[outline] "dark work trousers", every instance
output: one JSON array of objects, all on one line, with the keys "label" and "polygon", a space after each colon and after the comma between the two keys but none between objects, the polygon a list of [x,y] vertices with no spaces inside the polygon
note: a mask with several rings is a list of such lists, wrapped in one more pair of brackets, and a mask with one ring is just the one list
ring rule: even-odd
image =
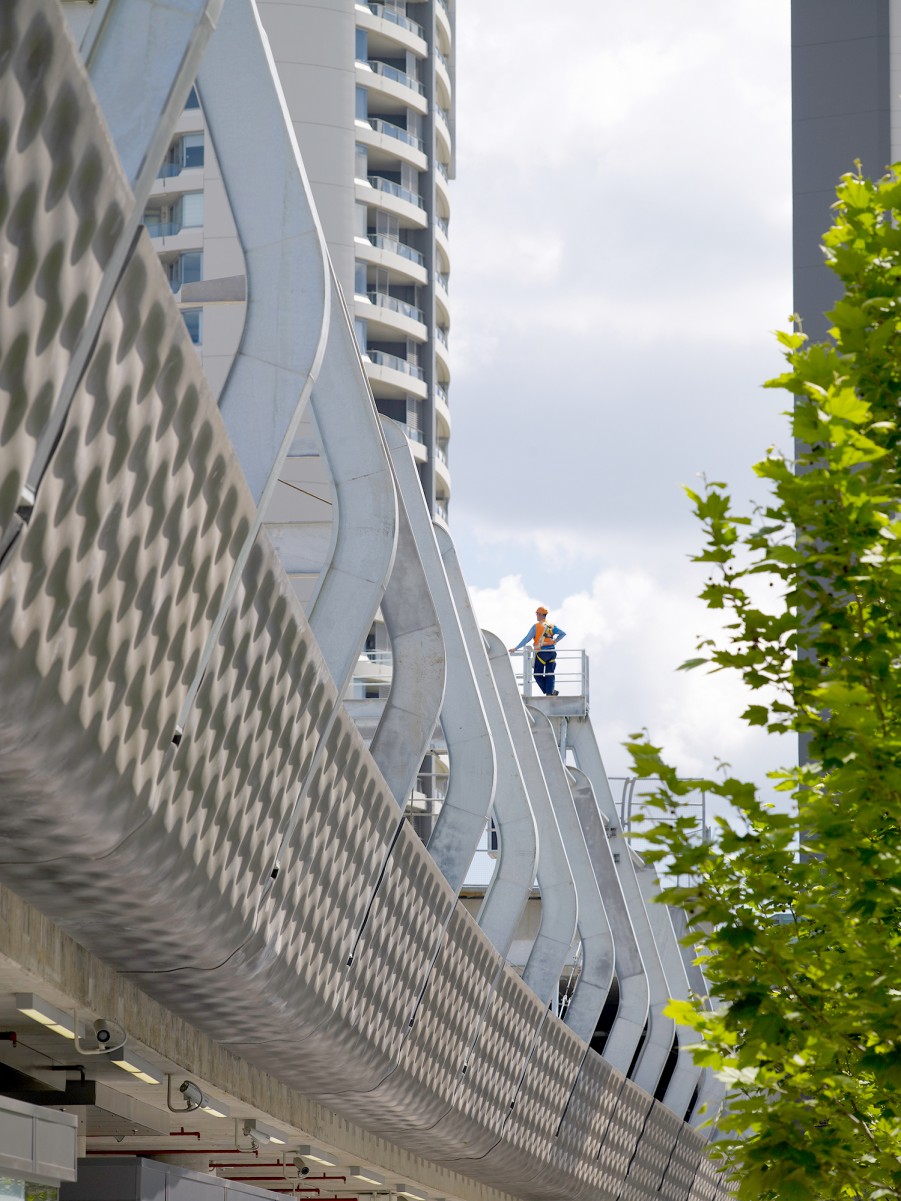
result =
[{"label": "dark work trousers", "polygon": [[541,649],[536,652],[533,668],[534,678],[538,686],[545,695],[552,695],[555,689],[555,674],[557,653],[555,649]]}]

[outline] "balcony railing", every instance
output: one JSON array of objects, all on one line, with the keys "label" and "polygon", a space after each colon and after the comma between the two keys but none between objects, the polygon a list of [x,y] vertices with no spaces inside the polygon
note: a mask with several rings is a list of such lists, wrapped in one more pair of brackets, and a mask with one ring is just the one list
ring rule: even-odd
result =
[{"label": "balcony railing", "polygon": [[440,272],[436,272],[436,280],[447,293],[449,290],[449,278],[448,274]]},{"label": "balcony railing", "polygon": [[447,0],[438,0],[439,5],[443,8],[446,13],[450,16],[450,12]]},{"label": "balcony railing", "polygon": [[378,117],[369,118],[369,123],[373,130],[379,133],[399,140],[421,151],[424,149],[422,140],[404,128]]},{"label": "balcony railing", "polygon": [[[556,660],[556,686],[561,696],[584,697],[589,696],[589,660],[585,650],[577,648],[568,649],[558,648]],[[541,692],[533,680],[532,664],[534,657],[534,648],[528,645],[513,654],[513,665],[516,676],[525,697],[540,696]]]},{"label": "balcony railing", "polygon": [[421,266],[425,263],[424,255],[419,251],[394,238],[380,234],[369,234],[368,238],[371,244],[377,248],[397,254]]},{"label": "balcony railing", "polygon": [[145,221],[145,227],[148,233],[151,238],[173,236],[181,232],[184,227],[182,224],[175,222],[161,222]]},{"label": "balcony railing", "polygon": [[424,85],[418,80],[394,67],[376,60],[369,59],[367,64],[374,73],[414,90],[420,95],[425,95]]},{"label": "balcony railing", "polygon": [[449,407],[449,398],[447,388],[440,383],[436,385],[436,391],[438,398],[442,401],[444,405]]},{"label": "balcony railing", "polygon": [[436,58],[443,64],[449,75],[451,70],[450,65],[450,61],[446,55],[436,47],[435,51]]},{"label": "balcony railing", "polygon": [[425,40],[425,32],[423,26],[404,15],[377,3],[369,3],[368,7],[373,14],[379,18],[395,24],[410,31],[420,38]]},{"label": "balcony railing", "polygon": [[445,124],[449,127],[450,123],[450,111],[439,104],[436,104],[437,111],[441,116]]},{"label": "balcony railing", "polygon": [[448,459],[446,451],[438,444],[435,451],[437,459],[447,466],[448,464]]},{"label": "balcony railing", "polygon": [[420,444],[425,445],[425,434],[421,430],[404,423],[403,428],[405,433],[408,438]]},{"label": "balcony railing", "polygon": [[375,349],[367,349],[367,354],[372,363],[402,372],[420,380],[424,379],[423,369],[417,364],[412,363],[395,355]]},{"label": "balcony railing", "polygon": [[368,180],[371,186],[377,190],[387,193],[414,205],[420,208],[424,207],[422,197],[392,181],[379,176],[369,175]]},{"label": "balcony railing", "polygon": [[436,327],[435,332],[438,339],[447,349],[448,346],[448,335],[446,330],[441,327]]},{"label": "balcony railing", "polygon": [[449,236],[449,220],[440,216],[435,215],[436,224],[446,236]]},{"label": "balcony railing", "polygon": [[369,291],[367,295],[371,303],[380,307],[389,309],[418,322],[424,323],[425,319],[423,311],[414,305],[385,293],[377,291]]},{"label": "balcony railing", "polygon": [[438,170],[445,180],[449,179],[448,169],[447,165],[440,161],[436,159],[436,163]]}]

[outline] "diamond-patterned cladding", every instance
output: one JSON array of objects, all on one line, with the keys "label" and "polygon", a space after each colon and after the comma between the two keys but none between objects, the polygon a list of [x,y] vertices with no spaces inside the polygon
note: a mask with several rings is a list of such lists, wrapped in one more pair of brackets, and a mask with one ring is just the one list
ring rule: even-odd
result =
[{"label": "diamond-patterned cladding", "polygon": [[4,166],[0,194],[0,260],[3,264],[0,310],[0,533],[11,521],[40,436],[47,423],[113,247],[124,226],[129,195],[117,163],[111,164],[98,133],[95,99],[43,4],[6,3],[0,5],[0,160]]},{"label": "diamond-patterned cladding", "polygon": [[683,1123],[678,1117],[655,1100],[650,1111],[633,1159],[619,1201],[644,1201],[658,1197],[661,1185]]}]

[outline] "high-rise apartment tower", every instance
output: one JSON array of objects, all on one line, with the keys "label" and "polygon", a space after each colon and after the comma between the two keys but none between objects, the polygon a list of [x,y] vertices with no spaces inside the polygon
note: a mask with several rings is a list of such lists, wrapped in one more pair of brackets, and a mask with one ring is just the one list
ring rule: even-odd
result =
[{"label": "high-rise apartment tower", "polygon": [[[346,301],[378,409],[405,426],[430,510],[446,520],[450,495],[449,444],[449,180],[454,175],[454,0],[388,0],[360,4],[349,0],[261,0],[259,7],[335,269]],[[197,91],[182,115],[147,207],[146,222],[215,392],[222,388],[240,338],[243,319],[243,259]],[[299,522],[309,531],[328,526],[329,479],[323,464],[317,460],[316,430],[308,420],[286,468],[286,482],[276,494],[266,518],[275,526]],[[301,597],[315,576],[315,553],[309,563],[286,564]]]}]

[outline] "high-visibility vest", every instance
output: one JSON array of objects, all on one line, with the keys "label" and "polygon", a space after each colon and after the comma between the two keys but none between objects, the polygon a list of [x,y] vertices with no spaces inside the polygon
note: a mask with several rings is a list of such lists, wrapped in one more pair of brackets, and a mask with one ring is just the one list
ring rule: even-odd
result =
[{"label": "high-visibility vest", "polygon": [[536,623],[533,639],[535,649],[551,648],[555,645],[554,638],[555,626],[551,623],[545,623]]}]

